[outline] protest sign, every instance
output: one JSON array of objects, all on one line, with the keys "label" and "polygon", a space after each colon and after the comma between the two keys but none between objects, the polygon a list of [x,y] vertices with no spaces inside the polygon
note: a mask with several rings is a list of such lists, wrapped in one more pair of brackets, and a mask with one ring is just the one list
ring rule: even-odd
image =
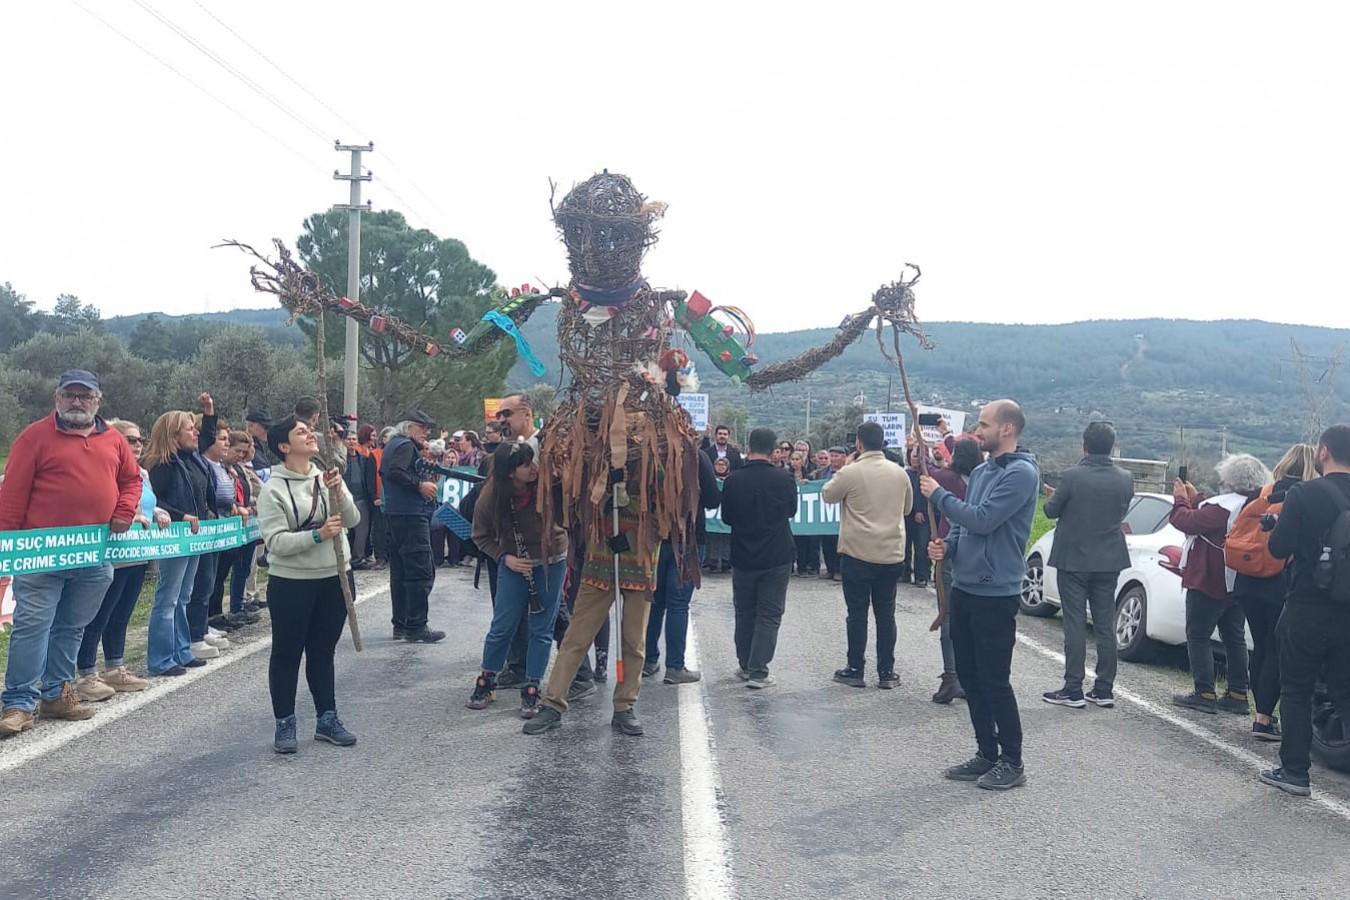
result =
[{"label": "protest sign", "polygon": [[903,447],[906,441],[906,413],[884,413],[878,412],[864,415],[864,422],[875,422],[881,425],[885,433],[885,442],[886,446]]},{"label": "protest sign", "polygon": [[33,574],[106,564],[142,563],[161,559],[217,552],[238,547],[262,539],[255,520],[245,524],[238,516],[201,522],[196,535],[186,522],[175,522],[164,528],[144,528],[136,526],[121,534],[110,534],[107,525],[78,526],[9,532],[0,532],[0,576]]},{"label": "protest sign", "polygon": [[705,393],[681,393],[676,399],[681,406],[688,411],[691,418],[693,428],[698,431],[703,432],[707,431],[709,418],[709,395]]},{"label": "protest sign", "polygon": [[[945,418],[951,434],[958,437],[963,434],[966,420],[966,415],[965,411],[945,409],[933,406],[919,405],[918,409],[921,416],[939,415]],[[941,442],[942,437],[935,425],[921,425],[921,429],[925,439],[930,445]]]}]

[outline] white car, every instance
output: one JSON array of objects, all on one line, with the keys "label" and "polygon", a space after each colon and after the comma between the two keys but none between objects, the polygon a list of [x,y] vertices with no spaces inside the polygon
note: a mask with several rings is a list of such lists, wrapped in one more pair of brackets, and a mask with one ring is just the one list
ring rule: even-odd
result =
[{"label": "white car", "polygon": [[[1161,494],[1137,494],[1133,500],[1122,524],[1130,557],[1130,566],[1121,573],[1117,586],[1115,632],[1120,658],[1141,662],[1154,654],[1158,644],[1185,645],[1185,601],[1178,570],[1185,536],[1168,522],[1174,499]],[[1033,544],[1028,553],[1020,610],[1028,615],[1051,617],[1060,605],[1056,570],[1047,565],[1055,533],[1053,529]]]}]

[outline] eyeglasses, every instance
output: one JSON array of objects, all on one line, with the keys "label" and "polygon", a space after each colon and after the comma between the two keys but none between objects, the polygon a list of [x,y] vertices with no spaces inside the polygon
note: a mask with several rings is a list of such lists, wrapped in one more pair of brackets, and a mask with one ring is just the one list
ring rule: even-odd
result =
[{"label": "eyeglasses", "polygon": [[96,394],[82,393],[77,394],[64,391],[60,391],[58,395],[61,399],[67,402],[89,404],[99,400],[100,395]]},{"label": "eyeglasses", "polygon": [[144,439],[139,436],[126,436],[126,440],[128,444],[135,445],[141,445],[144,443]]}]

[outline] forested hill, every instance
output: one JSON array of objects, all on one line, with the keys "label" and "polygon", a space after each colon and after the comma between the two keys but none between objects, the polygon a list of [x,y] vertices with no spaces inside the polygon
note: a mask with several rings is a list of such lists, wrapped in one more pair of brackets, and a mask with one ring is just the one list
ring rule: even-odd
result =
[{"label": "forested hill", "polygon": [[[1000,396],[1014,397],[1026,406],[1031,420],[1027,442],[1043,452],[1070,454],[1088,414],[1097,412],[1117,423],[1126,455],[1174,458],[1180,453],[1181,427],[1186,427],[1187,452],[1203,457],[1221,443],[1220,426],[1228,426],[1229,449],[1249,449],[1267,456],[1306,433],[1312,405],[1326,395],[1325,421],[1346,418],[1350,370],[1317,363],[1298,364],[1292,361],[1291,338],[1305,356],[1331,357],[1350,339],[1344,331],[1250,321],[1206,322],[1152,319],[1091,321],[1062,325],[1008,325],[932,322],[926,327],[936,347],[926,353],[907,340],[907,365],[919,401],[959,408]],[[867,410],[885,409],[889,383],[892,410],[903,406],[898,381],[870,333],[809,379],[752,398],[747,389],[734,387],[696,352],[699,374],[714,408],[727,403],[747,408],[750,424],[768,424],[793,435],[806,433],[806,392],[811,394],[813,433],[822,417],[844,409],[860,394]],[[550,371],[536,380],[519,361],[509,375],[509,387],[524,388],[538,382],[559,383],[555,331],[557,306],[544,306],[523,331]],[[755,350],[765,365],[829,341],[833,328],[759,335]],[[299,328],[286,328],[283,310],[237,310],[198,318],[206,322],[235,322],[263,327],[273,341],[300,342]],[[144,315],[106,320],[111,333],[128,336]]]}]

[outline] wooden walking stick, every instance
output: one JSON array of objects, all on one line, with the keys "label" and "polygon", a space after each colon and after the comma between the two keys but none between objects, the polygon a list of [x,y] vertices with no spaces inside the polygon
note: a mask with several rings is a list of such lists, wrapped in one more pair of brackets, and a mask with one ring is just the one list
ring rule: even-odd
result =
[{"label": "wooden walking stick", "polygon": [[[336,567],[346,609],[354,649],[359,652],[363,649],[354,598],[347,574],[347,564],[339,534],[333,538]],[[329,422],[324,344],[324,334],[325,326],[323,310],[321,306],[317,313],[316,349],[318,358],[319,400],[321,422],[325,425],[324,440],[329,442],[333,465],[325,472],[336,470],[337,448],[331,446],[327,426]],[[343,488],[339,485],[328,489],[329,510],[341,510]]]},{"label": "wooden walking stick", "polygon": [[[919,416],[917,406],[912,397],[902,356],[900,354],[897,340],[896,353],[896,363],[900,373],[904,396],[912,419],[917,448],[920,452],[919,463],[921,474],[927,476],[929,473],[927,457],[929,448],[918,420]],[[930,627],[930,632],[939,630],[947,615],[948,603],[943,577],[944,559],[934,560],[934,581],[938,602],[938,615]],[[935,508],[930,498],[927,502],[927,516],[931,530],[935,525]]]}]

